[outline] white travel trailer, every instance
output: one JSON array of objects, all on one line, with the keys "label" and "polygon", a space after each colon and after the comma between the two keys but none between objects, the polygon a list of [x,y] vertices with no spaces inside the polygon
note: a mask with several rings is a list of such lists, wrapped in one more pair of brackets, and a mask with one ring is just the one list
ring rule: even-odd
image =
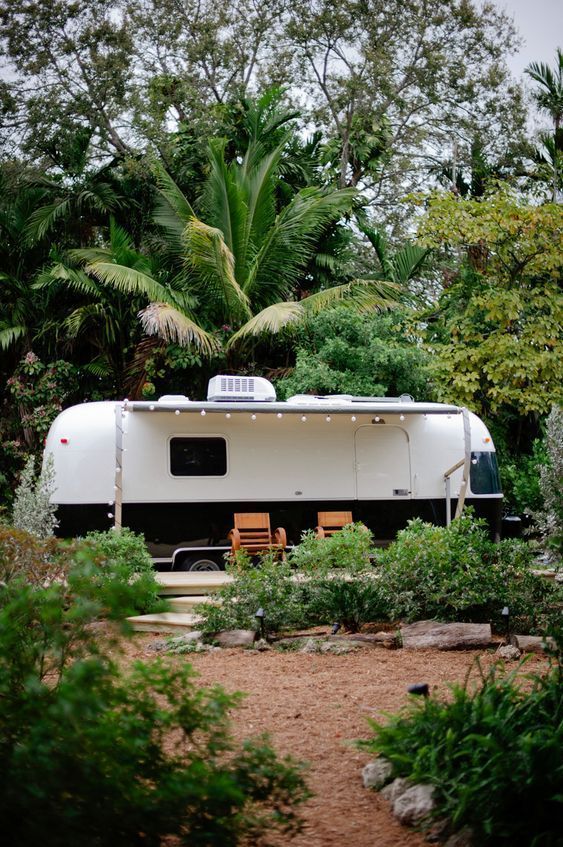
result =
[{"label": "white travel trailer", "polygon": [[399,398],[364,398],[345,395],[319,396],[299,395],[278,403],[272,384],[263,378],[219,376],[210,381],[207,401],[192,401],[184,396],[168,395],[156,401],[90,402],[64,410],[54,421],[46,442],[46,454],[53,454],[57,488],[52,499],[58,506],[59,534],[72,537],[96,529],[125,526],[144,534],[156,564],[163,569],[217,569],[222,565],[235,512],[270,512],[272,525],[285,527],[289,544],[298,543],[303,530],[317,526],[317,511],[346,510],[370,528],[378,541],[387,542],[416,515],[436,524],[445,524],[467,504],[488,520],[492,536],[498,536],[502,501],[493,440],[483,422],[468,410],[452,405],[416,402],[407,394]]}]

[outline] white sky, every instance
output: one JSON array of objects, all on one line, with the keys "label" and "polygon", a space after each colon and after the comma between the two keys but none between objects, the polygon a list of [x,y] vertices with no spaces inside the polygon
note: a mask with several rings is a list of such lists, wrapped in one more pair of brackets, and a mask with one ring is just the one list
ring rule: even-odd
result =
[{"label": "white sky", "polygon": [[519,53],[510,59],[509,65],[516,77],[521,77],[524,69],[529,63],[535,61],[554,66],[557,46],[563,49],[563,0],[493,0],[496,4],[514,18],[516,26],[523,40],[522,48]]}]

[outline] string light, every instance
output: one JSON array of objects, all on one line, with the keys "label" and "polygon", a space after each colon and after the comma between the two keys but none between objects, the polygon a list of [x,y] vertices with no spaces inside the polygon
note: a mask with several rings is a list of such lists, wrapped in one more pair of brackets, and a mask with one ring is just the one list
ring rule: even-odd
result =
[{"label": "string light", "polygon": [[332,416],[328,415],[326,417],[326,422],[331,422],[331,417]]},{"label": "string light", "polygon": [[154,411],[155,407],[154,404],[152,404],[149,406],[149,410],[151,411]]},{"label": "string light", "polygon": [[180,410],[176,409],[175,411],[175,415],[178,415],[176,416],[180,415]]},{"label": "string light", "polygon": [[301,421],[304,422],[308,421],[307,420],[307,417],[304,415],[301,416]]},{"label": "string light", "polygon": [[353,422],[356,422],[357,418],[354,414],[351,418],[352,423]]},{"label": "string light", "polygon": [[225,417],[227,418],[225,419],[231,419],[231,413],[226,413]]},{"label": "string light", "polygon": [[400,416],[400,421],[404,421],[405,419],[405,417],[402,413]]},{"label": "string light", "polygon": [[200,414],[203,418],[204,417],[206,416],[206,412],[205,410],[201,410]]},{"label": "string light", "polygon": [[283,414],[280,412],[278,412],[276,416],[278,420],[283,418]]},{"label": "string light", "polygon": [[251,415],[251,420],[254,421],[256,421],[256,415],[254,414]]}]

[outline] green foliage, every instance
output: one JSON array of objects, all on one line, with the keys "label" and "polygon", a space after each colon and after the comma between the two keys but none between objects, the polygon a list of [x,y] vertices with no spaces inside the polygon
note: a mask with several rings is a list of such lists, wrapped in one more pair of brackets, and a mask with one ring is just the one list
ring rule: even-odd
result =
[{"label": "green foliage", "polygon": [[19,485],[16,490],[13,506],[12,518],[14,527],[27,531],[41,539],[53,535],[58,523],[56,516],[56,506],[49,501],[56,488],[53,457],[49,454],[37,478],[35,478],[35,459],[30,456],[22,472]]},{"label": "green foliage", "polygon": [[264,626],[266,632],[275,632],[286,629],[297,628],[308,624],[309,620],[301,586],[293,580],[293,572],[290,565],[274,554],[264,554],[260,557],[259,566],[254,567],[246,555],[239,553],[234,561],[227,565],[227,572],[235,577],[234,581],[220,589],[216,596],[221,601],[220,605],[205,604],[198,609],[204,617],[204,629],[209,632],[238,628],[257,629],[255,613],[260,607],[265,611]]},{"label": "green foliage", "polygon": [[545,676],[532,676],[527,686],[518,679],[520,669],[503,676],[497,666],[484,674],[478,664],[479,680],[468,679],[465,685],[453,686],[447,702],[431,697],[410,704],[384,725],[369,720],[374,736],[360,745],[387,758],[393,764],[393,775],[435,785],[437,804],[436,815],[450,820],[455,830],[467,825],[473,830],[475,843],[482,845],[510,845],[514,847],[560,847],[563,828],[563,805],[561,791],[563,780],[563,685],[560,631],[559,652]]},{"label": "green foliage", "polygon": [[[171,667],[159,661],[148,664],[136,663],[128,675],[120,673],[101,637],[90,627],[101,607],[95,596],[72,592],[77,582],[83,589],[91,573],[86,559],[78,556],[70,572],[71,590],[59,581],[47,588],[12,579],[0,588],[0,766],[3,776],[0,792],[0,821],[12,844],[29,847],[40,842],[50,847],[73,843],[102,847],[118,843],[158,845],[166,836],[191,847],[232,846],[272,830],[288,837],[300,827],[295,809],[308,796],[300,771],[290,759],[279,760],[265,738],[236,744],[229,733],[228,714],[240,701],[240,695],[228,695],[221,688],[201,689],[190,666]],[[126,611],[118,596],[113,611],[117,617]]]},{"label": "green foliage", "polygon": [[532,573],[533,558],[532,549],[524,542],[509,539],[497,544],[489,540],[483,521],[474,520],[471,514],[466,513],[446,527],[433,526],[418,519],[410,521],[407,528],[399,533],[395,542],[377,555],[381,585],[385,595],[390,619],[418,620],[435,618],[441,620],[490,621],[500,625],[500,610],[508,604],[513,619],[525,631],[544,628],[546,620],[555,615],[553,605],[561,595],[561,590]]},{"label": "green foliage", "polygon": [[0,580],[7,582],[22,580],[27,584],[38,586],[63,584],[68,603],[84,603],[89,607],[93,604],[97,615],[119,620],[127,615],[158,610],[166,606],[158,597],[158,587],[153,568],[142,538],[125,529],[122,538],[111,530],[106,533],[91,533],[86,540],[70,544],[51,537],[42,538],[23,530],[0,525]]},{"label": "green foliage", "polygon": [[560,562],[563,554],[563,407],[554,405],[547,419],[546,444],[548,460],[544,466],[540,468],[540,488],[543,501],[543,508],[536,516],[543,539],[546,544],[553,552],[556,559]]},{"label": "green foliage", "polygon": [[348,525],[325,539],[318,539],[313,531],[307,531],[302,535],[301,543],[292,550],[288,557],[289,564],[296,569],[312,575],[318,574],[322,575],[330,571],[344,569],[350,573],[364,570],[370,566],[370,555],[372,551],[372,535],[362,523]]},{"label": "green foliage", "polygon": [[546,413],[561,396],[563,380],[563,349],[560,328],[563,318],[563,301],[560,284],[563,267],[560,248],[563,208],[558,204],[527,205],[505,188],[480,199],[460,199],[452,195],[436,195],[429,201],[428,210],[420,225],[419,236],[424,245],[464,251],[468,260],[462,271],[445,289],[436,308],[425,315],[427,347],[433,352],[432,371],[439,399],[453,401],[480,411],[484,416],[509,415],[516,419]]},{"label": "green foliage", "polygon": [[398,312],[383,314],[372,313],[360,315],[342,305],[310,318],[304,328],[297,333],[295,341],[297,359],[295,367],[289,376],[276,381],[276,388],[282,399],[297,393],[329,394],[334,393],[347,393],[358,396],[373,396],[411,394],[417,398],[432,399],[433,389],[428,384],[428,356],[408,334],[405,315]]},{"label": "green foliage", "polygon": [[522,454],[516,457],[512,456],[499,462],[505,508],[517,514],[528,514],[539,509],[542,501],[540,487],[540,472],[547,460],[547,455],[544,440],[535,438],[532,445],[532,451],[530,455]]},{"label": "green foliage", "polygon": [[91,555],[96,567],[95,583],[100,589],[105,582],[121,582],[135,589],[135,609],[140,613],[149,613],[162,607],[163,603],[158,597],[159,587],[155,577],[154,567],[143,537],[126,528],[122,528],[119,532],[112,530],[105,532],[92,532],[87,534],[79,549],[83,549]]},{"label": "green foliage", "polygon": [[365,623],[384,620],[387,616],[386,596],[376,572],[365,569],[347,577],[339,574],[312,577],[307,586],[307,606],[309,619],[313,621],[317,620],[323,623],[339,623],[349,632],[358,632]]}]

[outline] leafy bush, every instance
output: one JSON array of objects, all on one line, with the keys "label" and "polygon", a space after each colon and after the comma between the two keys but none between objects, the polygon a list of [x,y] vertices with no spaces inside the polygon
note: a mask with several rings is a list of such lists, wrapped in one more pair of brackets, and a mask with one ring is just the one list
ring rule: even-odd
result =
[{"label": "leafy bush", "polygon": [[307,585],[308,602],[307,607],[309,619],[324,623],[339,622],[347,631],[358,632],[363,624],[374,621],[383,620],[387,617],[386,600],[376,573],[365,570],[361,573],[356,573],[350,578],[335,576],[323,578],[312,578]]},{"label": "leafy bush", "polygon": [[43,586],[64,583],[69,604],[76,595],[98,604],[100,616],[108,615],[117,602],[117,596],[126,615],[165,608],[166,604],[158,597],[159,588],[151,562],[142,538],[127,530],[118,535],[112,531],[105,533],[91,533],[85,540],[69,543],[51,537],[42,539],[28,532],[0,525],[0,581],[9,582],[20,579],[33,586]]},{"label": "leafy bush", "polygon": [[545,542],[557,561],[561,561],[563,553],[563,408],[559,406],[553,406],[547,421],[546,444],[548,456],[548,462],[540,470],[540,487],[543,500],[543,510],[536,515],[539,524],[539,528]]},{"label": "leafy bush", "polygon": [[372,535],[362,523],[348,525],[331,536],[323,539],[317,539],[313,531],[306,531],[303,535],[300,543],[290,554],[288,558],[289,563],[297,569],[309,572],[324,572],[341,569],[345,569],[351,572],[364,570],[370,563],[370,556],[372,552]]},{"label": "leafy bush", "polygon": [[199,610],[204,618],[203,627],[208,632],[239,628],[252,629],[256,628],[256,611],[260,608],[265,609],[264,626],[267,633],[307,625],[309,621],[303,586],[294,580],[291,566],[285,561],[281,561],[277,555],[268,553],[261,555],[258,567],[254,567],[246,555],[239,553],[234,562],[227,563],[227,572],[234,576],[234,581],[226,585],[215,595],[220,601],[220,605],[202,604]]},{"label": "leafy bush", "polygon": [[[112,847],[116,844],[159,845],[167,835],[191,847],[237,844],[272,830],[291,836],[300,826],[294,809],[308,796],[300,771],[289,759],[279,760],[264,738],[236,745],[229,733],[228,711],[239,703],[240,695],[228,695],[221,688],[201,689],[189,665],[174,669],[158,661],[147,665],[137,662],[128,676],[120,673],[91,625],[102,605],[95,595],[87,597],[76,589],[88,584],[89,572],[84,551],[69,570],[70,588],[60,582],[41,589],[16,577],[0,588],[0,767],[3,777],[0,792],[0,823],[10,844],[26,847],[40,843],[50,847],[79,843],[89,847]],[[118,619],[126,612],[120,591],[113,596],[112,616]]]},{"label": "leafy bush", "polygon": [[455,830],[467,825],[473,829],[475,843],[481,845],[507,844],[513,847],[552,847],[563,844],[563,804],[562,800],[563,772],[563,679],[561,660],[562,637],[558,633],[559,652],[546,675],[531,677],[531,691],[517,682],[518,670],[504,677],[496,667],[486,674],[480,672],[480,683],[476,690],[472,680],[453,687],[447,703],[433,697],[415,701],[384,725],[369,721],[375,735],[360,746],[382,755],[393,764],[393,775],[436,786],[437,816],[449,818]]},{"label": "leafy bush", "polygon": [[44,538],[53,535],[58,523],[56,516],[56,505],[51,503],[50,499],[55,490],[54,459],[49,454],[38,476],[35,480],[35,460],[33,456],[29,457],[22,471],[19,484],[16,489],[13,507],[13,524],[16,528],[25,530],[40,538]]},{"label": "leafy bush", "polygon": [[529,514],[540,509],[542,502],[540,487],[540,471],[547,461],[547,454],[544,441],[540,439],[535,439],[532,446],[532,451],[530,455],[523,454],[517,457],[512,457],[500,462],[501,479],[505,508],[517,514]]},{"label": "leafy bush", "polygon": [[489,540],[483,521],[476,520],[469,511],[446,527],[437,527],[417,519],[410,522],[408,526],[387,549],[377,554],[381,584],[390,618],[411,620],[433,618],[441,620],[490,621],[500,624],[500,613],[505,604],[509,606],[513,621],[527,631],[544,628],[549,617],[555,614],[553,606],[561,595],[561,590],[532,573],[533,555],[530,546],[524,542],[508,539],[497,545]]}]

